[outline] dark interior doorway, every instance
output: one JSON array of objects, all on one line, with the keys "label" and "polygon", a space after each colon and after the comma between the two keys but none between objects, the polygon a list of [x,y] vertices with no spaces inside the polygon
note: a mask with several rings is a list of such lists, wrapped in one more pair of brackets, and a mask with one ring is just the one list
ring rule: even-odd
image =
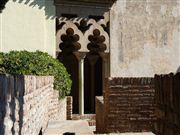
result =
[{"label": "dark interior doorway", "polygon": [[103,82],[102,65],[102,58],[97,54],[87,54],[87,55],[84,62],[84,110],[86,114],[96,113],[95,112],[95,97],[98,96],[102,96]]},{"label": "dark interior doorway", "polygon": [[89,38],[90,43],[88,43],[87,47],[89,51],[86,56],[85,60],[84,73],[85,80],[84,93],[84,103],[85,113],[95,113],[95,97],[98,96],[102,96],[103,90],[103,84],[105,77],[104,67],[105,65],[105,61],[103,56],[104,56],[106,48],[107,48],[105,43],[104,45],[105,39],[106,38],[102,35],[101,34],[100,30],[96,29],[95,28],[92,35],[89,35],[88,40]]},{"label": "dark interior doorway", "polygon": [[73,97],[73,113],[78,114],[79,112],[79,62],[78,58],[79,54],[78,50],[82,47],[81,46],[79,42],[78,43],[79,39],[79,35],[75,34],[74,35],[74,30],[72,28],[68,28],[66,31],[66,34],[64,34],[61,36],[61,40],[63,41],[59,46],[62,51],[59,53],[58,58],[60,61],[61,62],[63,63],[71,77],[72,82],[71,93],[70,95]]},{"label": "dark interior doorway", "polygon": [[79,66],[77,58],[72,54],[66,55],[64,56],[60,54],[59,56],[59,60],[63,63],[67,70],[70,75],[72,82],[72,84],[70,96],[74,97],[73,98],[73,112],[74,114],[78,114],[79,112],[79,78],[78,76],[79,72],[78,68],[79,70],[78,64]]},{"label": "dark interior doorway", "polygon": [[[105,51],[107,47],[106,48],[105,39],[106,41],[105,36],[101,35],[101,34],[100,30],[96,29],[95,28],[92,34],[88,36],[88,40],[91,41],[85,46],[87,46],[88,52],[80,52],[81,44],[78,42],[80,38],[79,35],[75,34],[74,30],[72,28],[68,28],[65,33],[61,35],[61,39],[62,41],[59,46],[61,52],[58,53],[58,58],[64,65],[71,76],[72,82],[72,87],[71,94],[70,94],[73,98],[73,114],[77,114],[82,113],[82,99],[84,98],[84,108],[83,113],[90,114],[95,113],[95,100],[96,96],[102,96],[103,92],[103,88],[104,84],[103,84],[105,77],[105,71],[109,70],[105,70],[107,63],[107,59]],[[81,64],[83,57],[84,59],[84,77],[81,76],[83,71],[82,68],[82,64]],[[82,87],[83,82],[81,81],[84,81],[84,95],[82,94],[81,93],[83,88]],[[84,80],[82,79],[80,78],[84,78]],[[82,95],[84,96],[83,98]]]}]

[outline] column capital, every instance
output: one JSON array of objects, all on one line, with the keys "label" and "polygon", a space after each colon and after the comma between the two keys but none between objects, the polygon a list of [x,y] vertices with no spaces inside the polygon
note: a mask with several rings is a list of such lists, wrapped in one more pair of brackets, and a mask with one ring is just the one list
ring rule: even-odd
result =
[{"label": "column capital", "polygon": [[78,61],[79,61],[85,58],[87,53],[85,52],[73,52],[73,53],[76,57]]},{"label": "column capital", "polygon": [[110,54],[108,53],[103,52],[99,52],[99,54],[103,60],[109,59],[108,58]]}]

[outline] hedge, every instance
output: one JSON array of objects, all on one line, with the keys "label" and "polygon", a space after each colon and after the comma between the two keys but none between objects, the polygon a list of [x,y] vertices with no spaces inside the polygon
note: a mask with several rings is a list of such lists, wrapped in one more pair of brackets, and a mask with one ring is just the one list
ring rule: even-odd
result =
[{"label": "hedge", "polygon": [[45,76],[47,75],[54,76],[55,80],[54,81],[54,89],[59,91],[60,97],[60,98],[64,98],[65,96],[70,94],[70,93],[72,82],[68,73],[62,63],[61,63],[56,59],[46,53],[38,51],[34,52],[22,51],[12,51],[8,53],[0,53],[0,73],[2,74],[21,75],[30,75]]}]

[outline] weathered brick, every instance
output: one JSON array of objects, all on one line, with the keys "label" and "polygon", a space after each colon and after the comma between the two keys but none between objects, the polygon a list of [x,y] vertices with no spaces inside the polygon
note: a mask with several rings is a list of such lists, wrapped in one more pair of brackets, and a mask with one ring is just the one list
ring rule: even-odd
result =
[{"label": "weathered brick", "polygon": [[154,86],[154,82],[153,78],[109,78],[111,79],[106,79],[104,95],[104,99],[105,113],[104,111],[105,119],[105,128],[106,132],[124,132],[151,131],[152,129],[153,123],[156,118],[155,117],[155,111],[154,113],[155,106],[154,99],[155,93]]}]

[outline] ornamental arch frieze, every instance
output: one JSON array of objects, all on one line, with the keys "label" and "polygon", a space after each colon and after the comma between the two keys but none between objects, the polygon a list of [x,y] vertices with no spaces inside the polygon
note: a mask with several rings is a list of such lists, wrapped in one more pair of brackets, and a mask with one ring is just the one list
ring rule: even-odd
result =
[{"label": "ornamental arch frieze", "polygon": [[88,52],[87,45],[89,41],[88,38],[93,32],[93,30],[98,29],[100,32],[105,38],[105,43],[107,47],[108,48],[104,51],[108,53],[109,51],[109,34],[108,32],[109,22],[104,22],[106,21],[101,20],[97,22],[93,19],[80,19],[76,18],[68,20],[64,19],[60,18],[62,19],[56,19],[56,53],[60,52],[61,51],[59,47],[60,43],[62,42],[61,37],[62,35],[66,33],[66,31],[68,28],[72,28],[74,30],[75,34],[79,35],[79,42],[81,45],[80,52]]},{"label": "ornamental arch frieze", "polygon": [[61,22],[57,20],[58,25],[57,23],[56,28],[57,28],[56,35],[56,52],[58,53],[63,50],[60,49],[61,43],[63,43],[62,36],[64,35],[68,35],[67,33],[68,29],[72,29],[73,33],[68,33],[71,35],[77,35],[79,37],[78,41],[80,45],[80,48],[77,50],[81,49],[81,46],[84,42],[83,34],[76,26],[72,21],[63,21]]},{"label": "ornamental arch frieze", "polygon": [[59,7],[56,11],[58,15],[56,22],[56,50],[57,58],[64,64],[71,76],[72,82],[73,80],[71,96],[73,97],[73,113],[78,114],[84,114],[95,113],[95,96],[102,96],[103,92],[104,82],[105,77],[109,77],[109,56],[110,58],[109,52],[110,48],[109,37],[109,22],[110,24],[109,17],[109,12],[102,12],[99,14],[91,14],[92,10],[87,10],[91,12],[82,13],[83,11],[79,12],[81,10],[73,7],[77,12],[73,12],[61,6],[63,10],[61,13]]}]

